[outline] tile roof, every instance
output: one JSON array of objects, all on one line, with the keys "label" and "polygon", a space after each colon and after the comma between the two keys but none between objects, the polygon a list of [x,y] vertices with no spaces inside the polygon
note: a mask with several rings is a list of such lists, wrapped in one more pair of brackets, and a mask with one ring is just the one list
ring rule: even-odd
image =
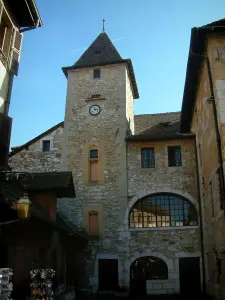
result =
[{"label": "tile roof", "polygon": [[110,62],[112,63],[117,61],[122,60],[122,58],[117,50],[106,33],[102,32],[94,41],[73,66],[75,68],[82,68],[88,66],[106,64]]},{"label": "tile roof", "polygon": [[72,173],[70,172],[45,172],[41,173],[31,173],[33,178],[28,188],[29,191],[41,191],[52,190],[56,193],[57,197],[58,198],[71,197],[75,197],[75,191],[73,181]]},{"label": "tile roof", "polygon": [[180,134],[180,122],[178,122],[172,123],[168,121],[166,122],[161,122],[147,129],[136,135],[127,136],[126,141],[133,142],[131,141],[146,140],[160,140],[177,139],[181,139],[194,137],[195,136],[191,134],[187,135],[184,135]]},{"label": "tile roof", "polygon": [[[29,177],[29,183],[27,187],[28,192],[47,191],[54,191],[57,197],[58,198],[71,197],[75,197],[75,191],[73,181],[72,172],[43,172],[41,173],[30,173],[31,177]],[[0,192],[2,191],[3,194],[8,196],[9,199],[18,199],[21,195],[20,180],[16,180],[16,174],[14,178],[6,182],[0,181]],[[26,175],[21,174],[20,177],[22,179],[24,175],[26,179]]]},{"label": "tile roof", "polygon": [[172,122],[172,123],[180,121],[180,112],[170,112],[166,113],[148,114],[134,115],[135,135],[140,133],[152,127],[161,122]]},{"label": "tile roof", "polygon": [[139,96],[137,85],[133,68],[132,63],[130,59],[123,59],[117,50],[108,36],[105,32],[102,32],[82,55],[74,65],[70,66],[61,68],[67,77],[67,71],[72,70],[91,67],[108,65],[111,64],[118,64],[125,63],[128,68],[128,72],[131,82],[133,91],[133,95],[136,100]]}]

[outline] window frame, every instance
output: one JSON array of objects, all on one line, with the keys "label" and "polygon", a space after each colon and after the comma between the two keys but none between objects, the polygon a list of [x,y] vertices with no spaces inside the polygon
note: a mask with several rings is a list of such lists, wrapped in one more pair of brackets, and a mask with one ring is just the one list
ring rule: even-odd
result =
[{"label": "window frame", "polygon": [[[168,163],[168,167],[181,167],[182,165],[182,149],[180,145],[170,145],[172,146],[167,146],[167,151]],[[176,155],[175,153],[176,149],[179,149],[180,153],[179,152],[180,156],[180,164],[178,165],[176,165]],[[171,161],[170,156],[170,150],[171,150],[174,149],[174,154],[173,161]]]},{"label": "window frame", "polygon": [[[153,147],[142,147],[141,150],[141,168],[144,169],[150,169],[155,168],[155,148]],[[149,165],[145,167],[144,165],[145,161],[143,161],[143,155],[144,151],[149,151],[149,154],[147,154],[147,165]],[[151,167],[151,150],[153,154],[153,161],[154,163]]]},{"label": "window frame", "polygon": [[10,51],[13,35],[13,31],[14,27],[9,15],[3,5],[2,10],[1,12],[0,10],[0,27],[3,19],[3,23],[4,21],[6,25],[4,35],[2,39],[2,43],[0,45],[0,51],[7,59],[10,55]]},{"label": "window frame", "polygon": [[[89,162],[88,160],[89,168],[89,182],[94,183],[98,182],[99,178],[99,149],[97,148],[91,148],[93,149],[89,149],[88,154],[88,158]],[[97,178],[96,180],[92,180],[91,177],[91,164],[94,164],[92,163],[97,163],[97,167],[98,171]],[[93,157],[92,159],[91,155],[91,151],[97,151],[97,157]]]},{"label": "window frame", "polygon": [[[198,213],[195,206],[187,199],[179,195],[170,193],[160,193],[156,194],[152,194],[138,200],[131,208],[129,214],[129,229],[133,230],[144,229],[158,229],[181,228],[185,227],[192,228],[198,226],[199,222],[198,217]],[[186,219],[187,210],[194,212],[189,219]],[[164,214],[162,213],[167,210],[168,214]],[[155,204],[151,204],[152,200],[156,202]],[[151,226],[148,224],[154,224],[155,221],[155,225]],[[150,204],[146,204],[149,200]],[[161,225],[164,223],[169,225]],[[166,205],[163,210],[163,205]],[[166,216],[169,218],[166,221]],[[149,223],[149,217],[151,220]],[[147,223],[147,226],[144,225]],[[181,203],[178,201],[182,201]],[[167,198],[166,200],[165,195]]]},{"label": "window frame", "polygon": [[93,79],[100,79],[101,77],[101,69],[100,68],[96,68],[94,69],[93,70]]},{"label": "window frame", "polygon": [[[98,236],[99,234],[99,213],[96,211],[92,210],[88,212],[88,234],[92,236]],[[96,232],[91,231],[90,228],[90,223],[91,223],[90,221],[91,217],[92,217],[95,216],[97,220],[96,219],[97,223],[97,228]]]},{"label": "window frame", "polygon": [[[42,152],[50,152],[51,150],[51,140],[49,139],[50,140],[45,139],[47,140],[42,140]],[[49,150],[44,150],[44,145],[47,141],[49,144]]]}]

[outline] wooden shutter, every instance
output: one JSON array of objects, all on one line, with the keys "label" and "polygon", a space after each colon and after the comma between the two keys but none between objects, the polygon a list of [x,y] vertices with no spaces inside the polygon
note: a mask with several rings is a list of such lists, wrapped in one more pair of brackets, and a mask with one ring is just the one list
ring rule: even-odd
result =
[{"label": "wooden shutter", "polygon": [[6,167],[8,164],[8,158],[10,141],[11,131],[12,119],[9,117],[2,114],[0,114],[0,167]]},{"label": "wooden shutter", "polygon": [[98,228],[98,213],[94,211],[90,211],[92,212],[89,212],[89,234],[92,235],[97,235],[99,231]]},{"label": "wooden shutter", "polygon": [[0,23],[1,21],[3,9],[3,4],[1,0],[0,1]]},{"label": "wooden shutter", "polygon": [[11,67],[11,71],[16,75],[18,75],[19,63],[20,58],[20,54],[22,43],[22,35],[18,30],[14,29],[13,39],[12,44],[11,63],[10,62]]},{"label": "wooden shutter", "polygon": [[90,180],[93,181],[97,181],[98,179],[98,161],[90,161]]}]

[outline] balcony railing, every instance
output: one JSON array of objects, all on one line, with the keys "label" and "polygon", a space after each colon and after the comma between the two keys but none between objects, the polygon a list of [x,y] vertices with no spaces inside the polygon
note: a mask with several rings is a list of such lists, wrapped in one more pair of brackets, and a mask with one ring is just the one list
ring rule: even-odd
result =
[{"label": "balcony railing", "polygon": [[4,168],[8,167],[8,159],[10,142],[11,132],[12,118],[5,116],[1,113],[0,114],[0,170]]}]

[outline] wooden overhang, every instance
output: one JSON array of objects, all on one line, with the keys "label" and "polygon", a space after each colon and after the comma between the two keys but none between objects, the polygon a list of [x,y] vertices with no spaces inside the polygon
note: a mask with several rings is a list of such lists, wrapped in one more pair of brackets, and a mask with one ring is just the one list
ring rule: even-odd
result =
[{"label": "wooden overhang", "polygon": [[40,27],[44,24],[43,23],[36,4],[34,0],[4,0],[4,4],[8,7],[16,19],[18,23],[19,27],[31,27],[35,26]]}]

